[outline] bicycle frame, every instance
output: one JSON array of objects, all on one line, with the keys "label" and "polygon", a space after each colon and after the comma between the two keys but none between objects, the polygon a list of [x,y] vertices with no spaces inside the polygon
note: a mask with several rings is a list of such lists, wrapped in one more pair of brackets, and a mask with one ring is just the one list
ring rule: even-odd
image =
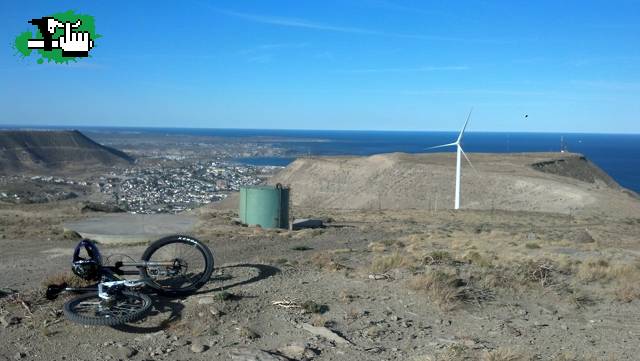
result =
[{"label": "bicycle frame", "polygon": [[98,285],[98,295],[101,299],[106,300],[111,300],[113,297],[109,294],[108,289],[113,287],[122,286],[130,288],[140,287],[144,285],[144,282],[140,281],[122,280],[117,281],[101,282]]},{"label": "bicycle frame", "polygon": [[71,292],[78,293],[93,292],[97,291],[100,298],[104,300],[109,300],[113,298],[108,291],[112,288],[116,288],[120,286],[127,288],[135,288],[144,286],[146,284],[144,279],[134,280],[126,280],[119,277],[125,275],[138,275],[140,271],[130,271],[122,270],[123,267],[147,268],[160,267],[170,267],[175,266],[175,262],[157,262],[142,261],[138,262],[118,262],[113,266],[101,266],[99,271],[100,273],[100,280],[97,284],[97,287],[66,287],[66,285],[57,286],[52,285],[47,288],[47,293],[46,297],[49,299],[55,299],[61,292]]}]

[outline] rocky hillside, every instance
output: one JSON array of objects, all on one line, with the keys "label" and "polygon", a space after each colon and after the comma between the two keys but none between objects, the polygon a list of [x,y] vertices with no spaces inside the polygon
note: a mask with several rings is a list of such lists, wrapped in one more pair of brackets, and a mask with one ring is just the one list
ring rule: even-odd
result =
[{"label": "rocky hillside", "polygon": [[548,173],[572,178],[593,184],[597,183],[614,188],[620,188],[616,181],[600,168],[583,156],[577,155],[568,155],[557,158],[543,161],[532,164],[532,167],[537,170]]},{"label": "rocky hillside", "polygon": [[10,131],[0,131],[0,172],[4,174],[25,171],[54,171],[72,168],[80,168],[98,166],[104,166],[125,165],[133,162],[133,158],[121,151],[98,144],[78,131],[28,131],[12,130]]},{"label": "rocky hillside", "polygon": [[[345,209],[447,209],[453,207],[455,176],[455,153],[421,154],[392,153],[363,157],[323,157],[297,159],[269,182],[292,185],[294,206]],[[557,153],[521,153],[517,154],[469,154],[476,171],[467,164],[463,164],[461,206],[467,209],[496,209],[563,213],[567,214],[584,213],[614,212],[628,214],[640,214],[640,203],[602,170],[579,154]]]}]

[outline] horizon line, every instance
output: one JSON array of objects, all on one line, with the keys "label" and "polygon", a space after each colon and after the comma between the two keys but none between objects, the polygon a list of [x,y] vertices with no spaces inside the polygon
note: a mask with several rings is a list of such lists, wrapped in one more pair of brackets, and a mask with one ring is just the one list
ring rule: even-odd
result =
[{"label": "horizon line", "polygon": [[[177,130],[182,129],[211,130],[231,130],[254,131],[298,131],[321,132],[371,132],[424,133],[428,132],[451,133],[458,133],[460,130],[428,130],[406,129],[317,129],[291,128],[246,128],[204,127],[147,126],[106,125],[26,125],[0,124],[0,130],[7,129],[3,127],[10,127],[13,129],[27,129],[31,128],[36,129],[46,130],[46,128],[59,128],[71,130],[75,128],[88,128],[111,129],[115,128],[126,129],[173,129]],[[616,135],[640,135],[640,132],[632,132],[628,133],[616,132],[571,131],[506,131],[484,130],[467,130],[466,133],[499,133],[503,134],[516,133],[545,134],[593,134]]]}]

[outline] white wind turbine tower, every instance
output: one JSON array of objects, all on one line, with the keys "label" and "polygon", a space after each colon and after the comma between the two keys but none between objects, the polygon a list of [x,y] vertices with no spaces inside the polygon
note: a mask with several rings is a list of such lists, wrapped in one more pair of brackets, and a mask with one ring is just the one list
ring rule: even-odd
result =
[{"label": "white wind turbine tower", "polygon": [[472,169],[477,172],[466,154],[463,150],[461,144],[462,139],[467,126],[471,117],[472,109],[469,114],[459,135],[456,141],[452,143],[431,147],[426,149],[433,149],[447,147],[452,146],[456,146],[457,150],[456,174],[455,189],[455,198],[454,209],[458,210],[460,207],[460,194],[461,172],[461,155],[463,155],[468,162]]}]

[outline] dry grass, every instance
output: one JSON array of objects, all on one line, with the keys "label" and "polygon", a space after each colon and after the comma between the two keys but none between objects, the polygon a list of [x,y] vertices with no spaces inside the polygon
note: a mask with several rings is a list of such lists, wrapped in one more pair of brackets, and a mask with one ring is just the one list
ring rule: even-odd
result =
[{"label": "dry grass", "polygon": [[462,260],[463,260],[477,266],[482,267],[491,267],[492,265],[491,260],[477,251],[468,251],[463,255]]},{"label": "dry grass", "polygon": [[519,264],[515,267],[516,275],[515,273],[516,279],[519,279],[522,284],[529,282],[539,283],[542,288],[551,284],[552,284],[552,276],[555,269],[554,265],[549,260],[529,260]]},{"label": "dry grass", "polygon": [[387,250],[387,246],[384,243],[380,242],[370,242],[368,246],[368,250],[372,252],[378,253],[382,253],[386,251]]},{"label": "dry grass", "polygon": [[586,260],[578,266],[577,272],[576,274],[579,279],[586,282],[592,282],[604,279],[608,277],[610,271],[610,266],[608,261],[603,259],[597,259],[591,258]]},{"label": "dry grass", "polygon": [[312,317],[310,322],[313,326],[320,327],[326,327],[330,325],[331,323],[329,320],[322,316],[317,314]]},{"label": "dry grass", "polygon": [[467,349],[464,345],[458,344],[453,344],[445,348],[444,351],[437,355],[436,361],[457,361],[468,360]]},{"label": "dry grass", "polygon": [[568,293],[567,302],[573,306],[577,309],[581,309],[586,307],[595,305],[596,303],[595,295],[593,293],[585,291],[585,290],[572,287],[567,288]]},{"label": "dry grass", "polygon": [[460,288],[461,284],[461,280],[453,273],[440,270],[433,270],[425,274],[417,276],[408,281],[408,286],[412,289],[426,292],[430,300],[438,306],[441,310],[448,311],[454,309],[464,300],[465,296]]},{"label": "dry grass", "polygon": [[544,288],[555,284],[554,275],[556,268],[553,263],[547,260],[526,260],[518,262],[506,261],[502,263],[496,262],[496,265],[480,267],[473,274],[472,278],[476,284],[485,288],[492,289],[497,288],[515,290],[529,289],[533,285],[538,285]]},{"label": "dry grass", "polygon": [[385,273],[391,270],[409,266],[414,262],[407,257],[397,252],[390,255],[376,257],[372,262],[371,267],[371,271],[377,273]]},{"label": "dry grass", "polygon": [[442,264],[449,263],[453,261],[453,257],[452,256],[448,251],[441,250],[437,250],[431,252],[427,255],[424,257],[424,261],[423,262],[430,265],[435,264]]},{"label": "dry grass", "polygon": [[65,284],[69,287],[87,287],[95,284],[96,282],[89,281],[82,279],[71,272],[61,272],[48,277],[43,281],[42,285],[46,287],[50,285],[60,285]]},{"label": "dry grass", "polygon": [[338,300],[339,299],[342,303],[347,304],[348,304],[354,301],[354,300],[359,297],[355,295],[344,289],[339,292]]},{"label": "dry grass", "polygon": [[[562,352],[564,353],[555,354],[551,360],[556,361],[594,361],[598,360],[598,358],[594,356],[577,356],[576,354],[572,353]],[[612,360],[610,361],[616,360],[616,358],[612,356],[609,356],[608,360]]]},{"label": "dry grass", "polygon": [[586,282],[607,281],[616,280],[621,283],[638,283],[640,280],[640,268],[638,264],[620,263],[614,263],[614,261],[600,258],[590,258],[579,264],[578,263],[576,274],[579,280]]},{"label": "dry grass", "polygon": [[628,303],[632,301],[640,298],[640,287],[636,284],[628,284],[620,287],[614,290],[615,299],[621,302]]},{"label": "dry grass", "polygon": [[334,253],[325,251],[321,252],[317,252],[311,256],[310,261],[311,264],[323,270],[328,271],[334,272],[342,270],[348,269],[348,267],[338,262],[337,257]]}]

